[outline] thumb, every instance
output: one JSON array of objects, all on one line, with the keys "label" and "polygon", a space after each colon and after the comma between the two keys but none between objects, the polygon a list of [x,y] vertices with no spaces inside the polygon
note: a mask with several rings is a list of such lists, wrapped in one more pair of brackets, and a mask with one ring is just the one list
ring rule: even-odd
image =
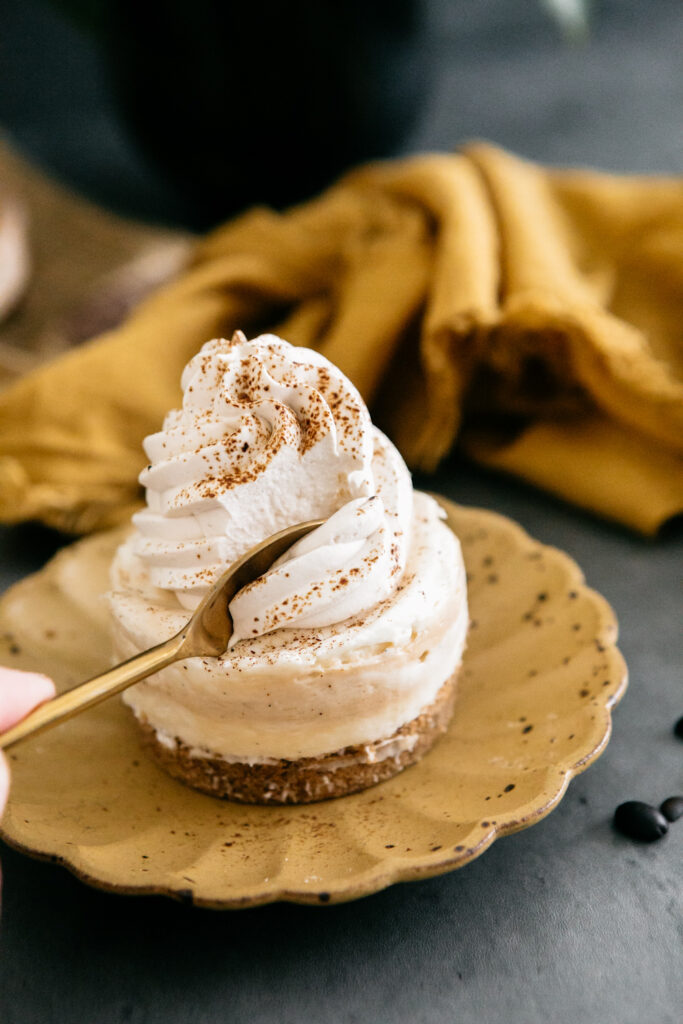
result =
[{"label": "thumb", "polygon": [[53,681],[46,676],[39,674],[0,667],[0,732],[4,731],[27,715],[33,708],[54,696],[55,688]]}]

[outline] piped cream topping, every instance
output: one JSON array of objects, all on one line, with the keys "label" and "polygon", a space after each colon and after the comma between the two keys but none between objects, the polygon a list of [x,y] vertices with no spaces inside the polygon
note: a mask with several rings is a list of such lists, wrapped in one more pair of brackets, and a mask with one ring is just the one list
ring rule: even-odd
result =
[{"label": "piped cream topping", "polygon": [[295,347],[271,334],[248,340],[238,331],[230,342],[219,338],[205,344],[182,373],[183,407],[168,414],[160,431],[143,443],[150,463],[139,478],[146,489],[147,508],[134,516],[135,530],[124,552],[130,585],[172,591],[184,609],[193,609],[225,568],[269,535],[298,522],[321,518],[329,521],[297,544],[273,570],[240,593],[230,606],[235,628],[232,644],[289,625],[314,628],[335,623],[370,608],[388,596],[404,569],[412,516],[412,483],[400,454],[371,423],[367,409],[355,387],[328,360],[312,350]]}]

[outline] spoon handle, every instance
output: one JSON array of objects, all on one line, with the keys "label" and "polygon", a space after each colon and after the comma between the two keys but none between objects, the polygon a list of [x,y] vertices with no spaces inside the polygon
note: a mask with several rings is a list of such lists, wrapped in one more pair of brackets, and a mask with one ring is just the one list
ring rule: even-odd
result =
[{"label": "spoon handle", "polygon": [[17,724],[0,735],[0,749],[5,749],[24,739],[54,726],[97,704],[179,659],[181,648],[185,640],[184,631],[167,641],[137,655],[107,671],[71,688],[41,705]]}]

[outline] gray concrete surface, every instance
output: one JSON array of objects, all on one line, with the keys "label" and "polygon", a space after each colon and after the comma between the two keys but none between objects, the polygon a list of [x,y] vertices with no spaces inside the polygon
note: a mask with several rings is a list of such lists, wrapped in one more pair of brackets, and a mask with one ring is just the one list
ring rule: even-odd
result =
[{"label": "gray concrete surface", "polygon": [[[572,782],[560,806],[536,827],[499,841],[478,860],[456,873],[427,881],[400,885],[352,904],[313,909],[282,905],[231,913],[197,910],[159,899],[108,896],[86,888],[58,867],[36,863],[3,847],[4,899],[0,948],[0,1005],[3,1024],[158,1024],[213,1024],[220,1021],[260,1024],[492,1024],[679,1024],[683,1002],[681,877],[683,821],[653,846],[638,845],[612,832],[613,807],[630,797],[656,802],[683,788],[683,745],[670,730],[683,709],[680,586],[683,545],[681,529],[653,544],[586,517],[524,486],[454,463],[431,484],[458,501],[496,509],[517,519],[532,534],[569,552],[584,568],[589,583],[611,600],[621,622],[621,646],[631,670],[630,688],[616,713],[613,738],[599,762]],[[42,562],[58,538],[34,527],[0,531],[3,583]]]},{"label": "gray concrete surface", "polygon": [[[219,1021],[292,1024],[678,1024],[683,1014],[683,821],[660,843],[639,846],[613,833],[610,822],[615,805],[628,798],[656,801],[683,789],[683,745],[670,730],[683,711],[681,605],[683,530],[679,523],[653,543],[588,517],[516,482],[453,461],[428,485],[460,501],[490,507],[518,519],[534,536],[565,549],[583,566],[589,583],[609,598],[621,622],[621,646],[631,670],[631,687],[615,715],[614,736],[600,761],[572,783],[561,805],[537,827],[498,842],[472,865],[445,877],[398,886],[350,905],[310,909],[284,905],[226,914],[198,910],[159,899],[113,897],[89,890],[62,870],[3,849],[4,899],[0,944],[0,1017],[4,1024],[212,1024]],[[454,2],[431,5],[438,86],[407,148],[447,147],[471,135],[488,137],[536,159],[633,171],[682,171],[680,47],[683,11],[679,2],[604,2],[590,42],[568,49],[531,3]],[[173,219],[171,204],[131,154],[106,102],[93,55],[64,27],[57,32],[39,4],[5,0],[4,37],[34,70],[20,82],[21,61],[0,66],[0,122],[42,161],[104,202]],[[36,526],[0,530],[1,586],[40,566],[62,540]],[[68,102],[78,111],[65,135],[49,130],[50,117]],[[45,64],[35,69],[35,48]]]}]

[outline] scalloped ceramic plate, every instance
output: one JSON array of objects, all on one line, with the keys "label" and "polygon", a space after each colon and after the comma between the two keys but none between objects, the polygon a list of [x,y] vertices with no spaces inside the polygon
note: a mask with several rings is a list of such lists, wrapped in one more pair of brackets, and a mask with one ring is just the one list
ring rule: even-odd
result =
[{"label": "scalloped ceramic plate", "polygon": [[[165,775],[140,749],[133,719],[116,697],[12,751],[13,791],[0,833],[14,848],[61,863],[91,885],[127,893],[165,894],[211,907],[239,907],[279,900],[322,903],[354,899],[397,882],[431,876],[460,867],[483,852],[495,838],[532,825],[557,805],[570,779],[598,757],[610,737],[610,709],[624,693],[627,667],[615,646],[616,620],[605,599],[583,585],[581,571],[566,554],[532,540],[520,527],[500,515],[440,500],[462,544],[469,575],[471,627],[454,717],[448,733],[421,762],[388,782],[349,797],[306,806],[254,807],[227,803],[198,793]],[[100,596],[107,587],[108,565],[120,532],[88,538],[60,552],[44,570],[14,586],[0,603],[0,662],[47,672],[64,688],[105,668],[109,660],[106,614]]]}]

